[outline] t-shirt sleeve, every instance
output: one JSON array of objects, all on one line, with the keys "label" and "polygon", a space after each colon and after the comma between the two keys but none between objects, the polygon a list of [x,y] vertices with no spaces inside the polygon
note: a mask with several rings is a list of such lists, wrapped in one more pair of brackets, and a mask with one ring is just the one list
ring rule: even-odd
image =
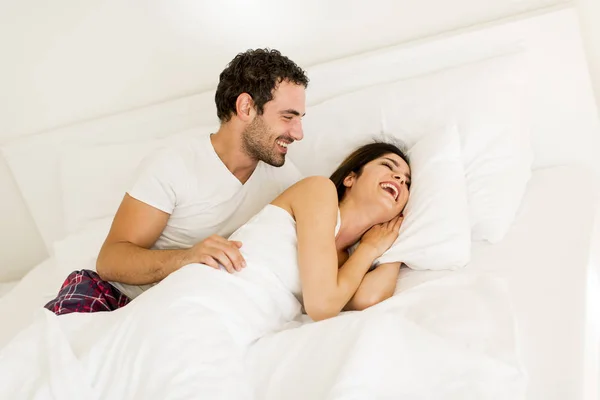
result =
[{"label": "t-shirt sleeve", "polygon": [[136,178],[128,194],[138,200],[169,214],[172,214],[177,202],[178,196],[181,196],[181,180],[185,175],[183,164],[172,152],[164,149],[146,158],[141,164]]}]

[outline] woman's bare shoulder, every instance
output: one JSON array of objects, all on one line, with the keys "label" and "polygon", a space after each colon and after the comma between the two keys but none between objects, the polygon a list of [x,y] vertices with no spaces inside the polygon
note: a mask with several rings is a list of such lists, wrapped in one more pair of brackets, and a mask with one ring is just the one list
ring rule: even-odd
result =
[{"label": "woman's bare shoulder", "polygon": [[299,181],[296,185],[305,189],[309,188],[313,189],[334,191],[336,190],[335,185],[328,177],[322,176],[314,175],[316,176],[310,176],[303,179]]},{"label": "woman's bare shoulder", "polygon": [[299,181],[284,192],[288,192],[290,197],[296,198],[299,197],[302,199],[314,198],[319,199],[335,198],[337,201],[337,191],[334,183],[329,178],[322,176],[310,176]]},{"label": "woman's bare shoulder", "polygon": [[312,202],[331,202],[337,204],[337,190],[334,183],[328,178],[323,176],[310,176],[303,179],[291,186],[273,201],[272,204],[279,206],[287,210],[293,214],[293,209],[299,203]]}]

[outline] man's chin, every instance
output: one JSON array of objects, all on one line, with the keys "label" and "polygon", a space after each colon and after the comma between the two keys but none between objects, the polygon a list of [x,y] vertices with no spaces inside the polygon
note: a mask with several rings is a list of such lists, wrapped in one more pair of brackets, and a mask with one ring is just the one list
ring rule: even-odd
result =
[{"label": "man's chin", "polygon": [[264,160],[262,161],[274,167],[280,167],[284,165],[285,161],[285,156],[281,156],[279,157],[273,157],[268,160]]}]

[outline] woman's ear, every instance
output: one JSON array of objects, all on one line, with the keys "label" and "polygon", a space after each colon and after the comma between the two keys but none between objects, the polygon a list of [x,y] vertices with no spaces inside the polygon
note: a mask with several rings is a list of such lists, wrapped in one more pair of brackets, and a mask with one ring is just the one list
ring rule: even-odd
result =
[{"label": "woman's ear", "polygon": [[356,175],[354,172],[352,172],[344,179],[343,183],[345,187],[351,187],[355,181]]}]

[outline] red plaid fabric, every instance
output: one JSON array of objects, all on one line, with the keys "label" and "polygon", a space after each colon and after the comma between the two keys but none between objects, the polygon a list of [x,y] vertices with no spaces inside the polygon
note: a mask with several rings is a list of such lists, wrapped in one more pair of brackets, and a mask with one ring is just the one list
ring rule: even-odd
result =
[{"label": "red plaid fabric", "polygon": [[124,295],[109,283],[101,279],[98,274],[90,270],[73,271],[67,278],[63,284],[56,298],[47,303],[44,307],[58,315],[66,314],[75,312],[86,313],[105,311],[112,311],[124,306],[130,302],[130,299]]}]

